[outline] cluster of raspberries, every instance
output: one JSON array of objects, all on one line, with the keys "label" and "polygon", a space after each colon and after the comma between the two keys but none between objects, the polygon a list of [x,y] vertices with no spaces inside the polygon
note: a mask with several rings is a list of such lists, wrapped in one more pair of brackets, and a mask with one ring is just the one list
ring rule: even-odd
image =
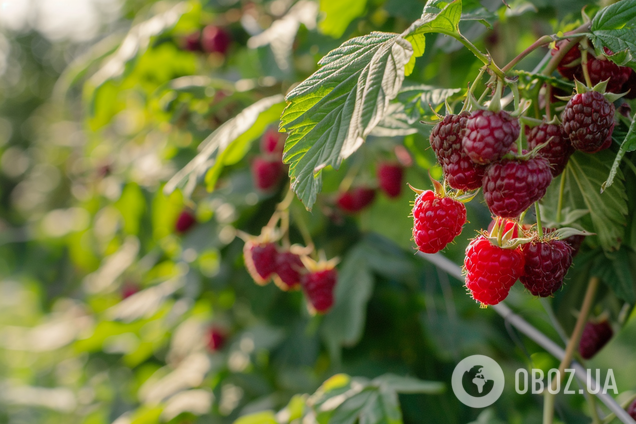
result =
[{"label": "cluster of raspberries", "polygon": [[284,291],[297,290],[301,288],[307,298],[310,311],[314,313],[327,313],[334,304],[334,291],[337,281],[337,272],[334,261],[326,261],[316,262],[298,252],[304,249],[284,248],[265,237],[257,238],[249,238],[245,243],[243,251],[246,269],[255,282],[260,285],[265,285],[273,280],[278,287]]}]

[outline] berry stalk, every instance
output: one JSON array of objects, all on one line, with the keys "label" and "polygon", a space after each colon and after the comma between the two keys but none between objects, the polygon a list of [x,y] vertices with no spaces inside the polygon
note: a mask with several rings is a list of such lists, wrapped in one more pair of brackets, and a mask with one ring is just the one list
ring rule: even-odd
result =
[{"label": "berry stalk", "polygon": [[582,306],[572,334],[566,348],[565,353],[558,370],[558,378],[553,380],[550,390],[545,390],[545,396],[543,416],[543,424],[553,424],[555,394],[549,392],[556,390],[556,381],[562,381],[564,377],[564,371],[570,364],[577,346],[579,345],[580,339],[588,317],[600,279],[597,277],[592,277],[589,281]]},{"label": "berry stalk", "polygon": [[539,237],[542,238],[543,236],[543,231],[539,206],[538,200],[536,203],[535,201],[535,210],[537,225],[537,229]]}]

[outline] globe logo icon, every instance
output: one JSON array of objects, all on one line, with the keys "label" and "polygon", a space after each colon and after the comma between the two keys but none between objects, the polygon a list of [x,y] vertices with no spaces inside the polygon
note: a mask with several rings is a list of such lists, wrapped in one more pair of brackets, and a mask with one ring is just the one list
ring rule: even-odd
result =
[{"label": "globe logo icon", "polygon": [[483,355],[473,355],[462,360],[456,367],[452,376],[452,389],[458,399],[466,405],[475,408],[484,408],[493,404],[502,395],[505,384],[505,380],[503,372],[500,366],[493,359]]}]

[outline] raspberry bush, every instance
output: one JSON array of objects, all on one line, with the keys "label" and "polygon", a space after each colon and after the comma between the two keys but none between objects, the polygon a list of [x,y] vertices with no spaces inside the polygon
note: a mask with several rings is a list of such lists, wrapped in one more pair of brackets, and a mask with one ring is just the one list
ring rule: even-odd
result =
[{"label": "raspberry bush", "polygon": [[[51,14],[44,1],[21,8],[10,1],[0,7],[0,419],[0,423],[183,424],[422,423],[531,423],[626,422],[635,415],[636,249],[636,155],[636,0],[528,2],[318,0],[209,2],[200,1],[100,0]],[[512,383],[518,368],[568,369],[573,361],[588,369],[613,369],[619,394],[517,394]],[[486,354],[502,365],[507,381],[502,398],[484,411],[462,405],[451,389],[452,370],[463,357]]]}]

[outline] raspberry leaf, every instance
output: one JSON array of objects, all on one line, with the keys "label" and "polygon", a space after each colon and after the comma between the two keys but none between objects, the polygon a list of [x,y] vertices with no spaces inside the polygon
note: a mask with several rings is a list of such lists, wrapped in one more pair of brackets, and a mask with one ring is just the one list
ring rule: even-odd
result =
[{"label": "raspberry leaf", "polygon": [[612,185],[617,173],[619,169],[619,166],[625,153],[631,152],[636,150],[636,114],[632,120],[628,133],[624,139],[613,163],[606,181],[602,184],[601,189],[601,193],[607,189]]},{"label": "raspberry leaf", "polygon": [[591,275],[600,277],[614,292],[620,298],[631,304],[636,301],[636,290],[633,273],[630,265],[634,260],[634,253],[624,247],[616,252],[604,255],[599,255],[591,270]]},{"label": "raspberry leaf", "polygon": [[636,0],[625,0],[614,4],[599,11],[592,21],[590,38],[596,49],[602,51],[603,47],[609,48],[614,54],[608,58],[621,65],[636,59]]}]

